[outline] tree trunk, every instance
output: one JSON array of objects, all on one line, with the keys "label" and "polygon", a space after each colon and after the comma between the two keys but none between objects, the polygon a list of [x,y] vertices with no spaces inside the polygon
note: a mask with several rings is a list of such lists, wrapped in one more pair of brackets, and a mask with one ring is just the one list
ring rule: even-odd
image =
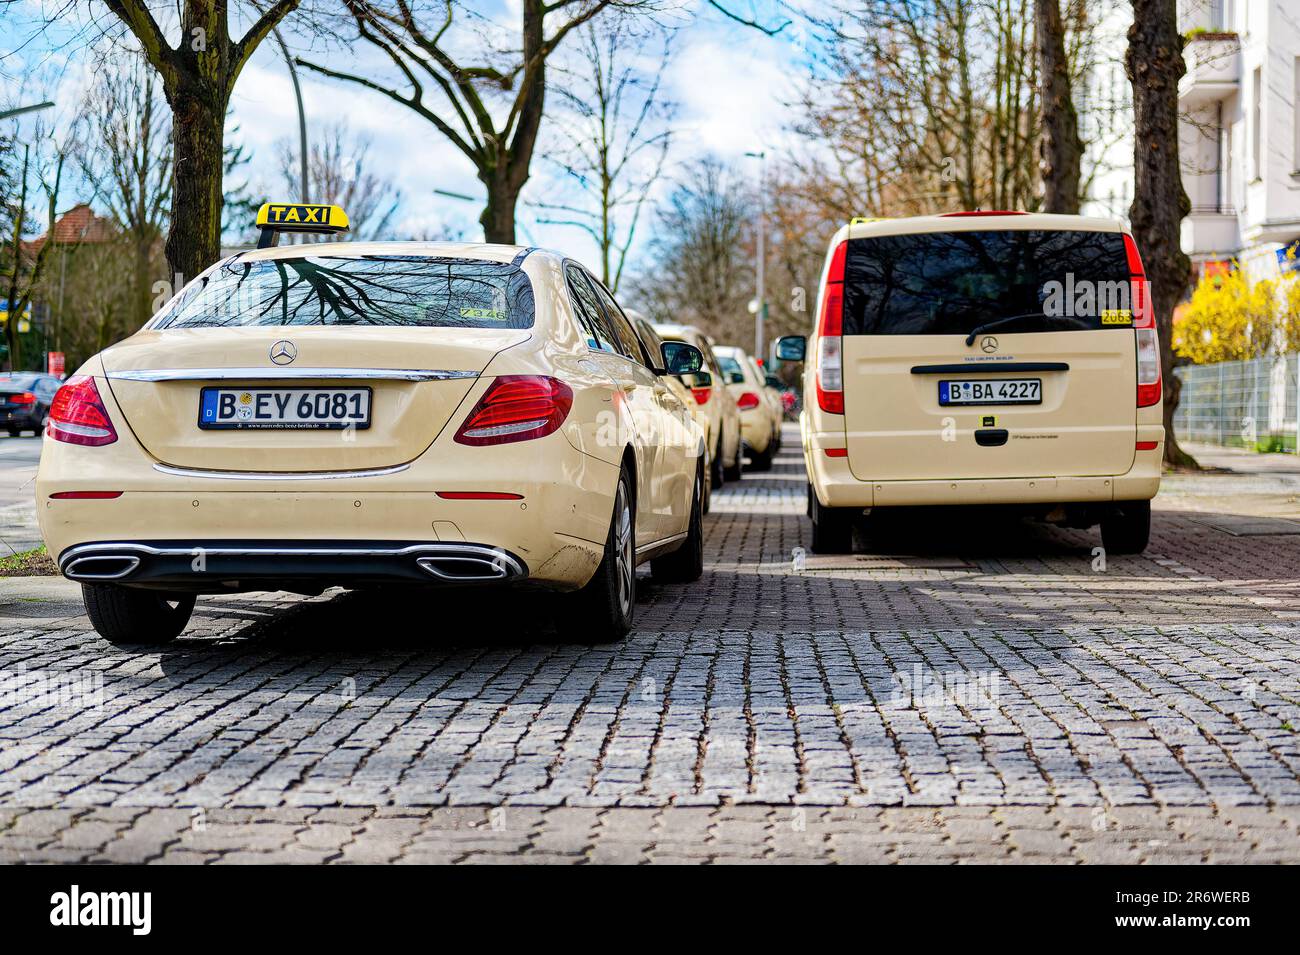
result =
[{"label": "tree trunk", "polygon": [[1130,215],[1134,235],[1145,266],[1158,330],[1164,391],[1165,463],[1178,466],[1195,466],[1195,461],[1179,447],[1173,428],[1173,417],[1179,400],[1180,382],[1173,376],[1172,321],[1174,307],[1187,290],[1191,273],[1190,261],[1180,245],[1181,220],[1190,212],[1190,202],[1183,188],[1179,160],[1177,84],[1186,71],[1182,53],[1183,40],[1177,26],[1176,0],[1132,0],[1135,21],[1129,31],[1125,70],[1132,83],[1135,118],[1135,192]]},{"label": "tree trunk", "polygon": [[1080,205],[1080,193],[1082,146],[1079,135],[1077,114],[1073,102],[1063,25],[1058,0],[1035,0],[1042,108],[1042,137],[1040,148],[1044,211],[1050,213],[1078,214]]},{"label": "tree trunk", "polygon": [[487,190],[487,202],[480,217],[485,243],[516,244],[516,208],[519,191],[510,187],[505,175],[498,173],[484,180]]},{"label": "tree trunk", "polygon": [[201,89],[198,82],[186,81],[179,90],[169,91],[168,98],[173,110],[173,141],[174,151],[172,209],[165,250],[170,272],[188,282],[218,259],[220,254],[225,96]]},{"label": "tree trunk", "polygon": [[[15,213],[11,253],[11,263],[12,271],[6,292],[4,306],[9,312],[5,328],[7,351],[5,371],[21,371],[21,347],[18,335],[18,291],[22,262],[22,235],[25,225],[30,147],[25,145],[21,174],[19,197]],[[47,236],[47,242],[53,242],[53,234]]]}]

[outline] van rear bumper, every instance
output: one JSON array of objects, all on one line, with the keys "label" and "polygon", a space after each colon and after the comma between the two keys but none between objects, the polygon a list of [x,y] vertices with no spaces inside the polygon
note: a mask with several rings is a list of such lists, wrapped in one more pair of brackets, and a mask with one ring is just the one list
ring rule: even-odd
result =
[{"label": "van rear bumper", "polygon": [[1136,450],[1133,467],[1123,475],[1044,477],[998,479],[973,479],[862,481],[853,475],[846,457],[829,457],[821,446],[805,446],[805,457],[812,487],[823,507],[867,507],[1000,504],[1055,504],[1152,499],[1159,490],[1163,444],[1161,439],[1153,450]]}]

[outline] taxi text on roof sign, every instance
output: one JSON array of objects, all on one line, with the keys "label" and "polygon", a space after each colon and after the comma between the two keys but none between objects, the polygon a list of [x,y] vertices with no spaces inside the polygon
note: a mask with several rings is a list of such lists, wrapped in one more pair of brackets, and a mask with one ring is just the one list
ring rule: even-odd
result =
[{"label": "taxi text on roof sign", "polygon": [[255,225],[262,230],[258,245],[262,248],[273,246],[279,232],[298,232],[328,234],[349,231],[349,221],[346,213],[340,206],[323,204],[287,203],[265,203],[259,209]]}]

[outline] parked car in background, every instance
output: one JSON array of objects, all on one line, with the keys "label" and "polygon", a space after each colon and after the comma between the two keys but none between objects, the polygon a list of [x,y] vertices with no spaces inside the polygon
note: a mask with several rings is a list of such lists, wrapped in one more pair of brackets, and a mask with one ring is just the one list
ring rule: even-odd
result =
[{"label": "parked car in background", "polygon": [[807,359],[804,394],[810,397],[801,420],[814,551],[836,553],[852,548],[852,524],[867,509],[932,505],[996,505],[1059,525],[1082,528],[1100,524],[1102,543],[1112,553],[1139,553],[1148,545],[1152,499],[1159,489],[1164,438],[1161,370],[1155,323],[1142,262],[1133,237],[1118,221],[1078,216],[981,211],[851,223],[832,236],[824,265],[816,323],[810,338],[791,336],[778,340],[777,355],[782,361]]},{"label": "parked car in background", "polygon": [[779,399],[767,383],[764,374],[751,356],[739,347],[720,345],[713,348],[728,388],[735,401],[740,416],[742,436],[753,471],[767,471],[779,447],[782,415]]},{"label": "parked car in background", "polygon": [[654,324],[654,331],[665,341],[679,341],[698,347],[705,357],[705,369],[712,378],[711,385],[692,387],[695,402],[706,411],[706,436],[711,456],[711,474],[713,488],[721,487],[728,480],[739,480],[743,470],[743,454],[739,411],[728,389],[711,339],[696,327],[673,324]]},{"label": "parked car in background", "polygon": [[[708,433],[708,413],[706,408],[697,403],[692,389],[696,387],[704,388],[713,386],[713,376],[705,370],[693,373],[680,375],[666,374],[661,380],[687,408],[703,435]],[[630,308],[624,310],[650,356],[662,354],[664,343],[649,320],[640,312]],[[704,472],[703,514],[709,514],[713,486],[711,461],[713,456],[706,441],[706,456]]]},{"label": "parked car in background", "polygon": [[15,437],[25,430],[37,434],[44,430],[48,417],[50,406],[62,382],[56,376],[35,372],[0,373],[0,428],[5,428],[10,436]]}]

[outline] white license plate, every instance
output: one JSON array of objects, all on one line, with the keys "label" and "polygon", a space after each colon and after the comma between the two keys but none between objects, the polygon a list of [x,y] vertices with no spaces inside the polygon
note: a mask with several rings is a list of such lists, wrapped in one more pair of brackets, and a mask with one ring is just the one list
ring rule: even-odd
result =
[{"label": "white license plate", "polygon": [[351,427],[362,429],[370,427],[371,388],[240,388],[210,387],[201,389],[198,427],[205,429],[340,429]]},{"label": "white license plate", "polygon": [[1041,404],[1041,379],[978,379],[974,380],[943,380],[938,383],[939,393],[939,404],[943,406],[963,405],[1016,404]]}]

